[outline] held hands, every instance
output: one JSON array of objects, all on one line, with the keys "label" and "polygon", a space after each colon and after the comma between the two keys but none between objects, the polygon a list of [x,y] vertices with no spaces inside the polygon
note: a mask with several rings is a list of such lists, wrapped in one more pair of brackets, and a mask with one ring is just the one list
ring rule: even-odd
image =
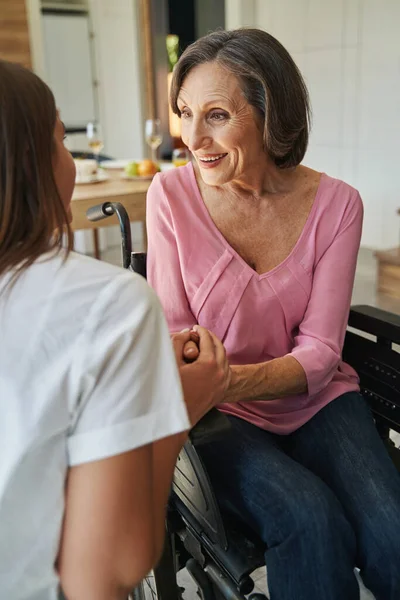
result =
[{"label": "held hands", "polygon": [[172,341],[179,370],[186,404],[192,427],[212,408],[223,400],[226,391],[230,385],[231,372],[223,344],[214,334],[203,328],[196,325],[192,331],[188,330],[172,335]]},{"label": "held hands", "polygon": [[[190,336],[190,340],[184,345],[183,350],[183,357],[186,363],[190,363],[195,361],[199,356],[199,348],[200,338],[198,333],[193,329],[187,330]],[[184,329],[182,333],[187,332]]]}]

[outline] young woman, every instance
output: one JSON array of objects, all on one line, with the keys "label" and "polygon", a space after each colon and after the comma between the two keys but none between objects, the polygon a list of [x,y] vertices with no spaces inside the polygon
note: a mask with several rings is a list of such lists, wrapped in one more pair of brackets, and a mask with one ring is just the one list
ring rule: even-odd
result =
[{"label": "young woman", "polygon": [[[123,598],[152,568],[162,548],[164,512],[176,459],[185,437],[184,432],[224,394],[230,374],[222,344],[200,327],[200,356],[194,364],[187,364],[180,358],[190,335],[186,332],[172,336],[183,386],[180,380],[171,341],[157,299],[142,278],[117,268],[71,252],[70,204],[75,178],[74,162],[63,144],[64,128],[58,116],[51,91],[37,76],[20,66],[0,61],[0,446],[0,587],[2,598],[41,600],[56,598],[61,587],[67,599],[106,600]],[[68,249],[62,249],[63,232],[67,233]],[[182,386],[187,405],[183,403]]]}]

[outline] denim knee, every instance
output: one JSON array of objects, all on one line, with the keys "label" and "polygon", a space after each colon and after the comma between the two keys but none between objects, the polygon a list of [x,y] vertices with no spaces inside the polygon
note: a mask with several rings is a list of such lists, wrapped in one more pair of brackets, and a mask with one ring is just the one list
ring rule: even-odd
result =
[{"label": "denim knee", "polygon": [[398,512],[394,513],[390,516],[389,512],[384,507],[371,518],[365,521],[358,536],[358,545],[359,549],[357,562],[363,576],[366,581],[373,580],[377,578],[386,582],[391,582],[391,586],[395,585],[400,599],[400,518]]},{"label": "denim knee", "polygon": [[285,553],[285,540],[293,540],[293,535],[298,537],[300,546],[310,552],[314,551],[321,553],[336,551],[340,552],[346,547],[346,554],[354,554],[355,559],[356,545],[355,534],[339,502],[330,490],[322,484],[308,489],[294,491],[284,508],[283,517],[280,524],[280,534],[281,538],[278,550],[280,557]]}]

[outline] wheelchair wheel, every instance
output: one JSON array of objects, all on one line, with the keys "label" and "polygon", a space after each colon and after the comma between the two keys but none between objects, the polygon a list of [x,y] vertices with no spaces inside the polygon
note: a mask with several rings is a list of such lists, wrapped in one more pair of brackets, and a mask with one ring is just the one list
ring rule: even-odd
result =
[{"label": "wheelchair wheel", "polygon": [[165,600],[182,600],[182,594],[183,588],[176,586],[176,589],[165,588],[165,582],[159,580],[159,577],[152,571],[140,584],[133,592],[130,596],[128,600]]},{"label": "wheelchair wheel", "polygon": [[157,591],[157,587],[153,570],[140,584],[134,591],[130,598],[133,600],[159,600],[159,595]]}]

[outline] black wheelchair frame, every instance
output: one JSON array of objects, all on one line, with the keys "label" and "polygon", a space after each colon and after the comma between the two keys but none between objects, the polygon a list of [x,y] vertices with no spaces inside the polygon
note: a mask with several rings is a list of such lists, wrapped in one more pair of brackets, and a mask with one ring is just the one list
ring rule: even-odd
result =
[{"label": "black wheelchair frame", "polygon": [[[201,600],[242,600],[254,590],[254,583],[250,574],[265,564],[264,555],[267,546],[252,531],[220,511],[206,472],[197,449],[211,439],[217,439],[231,424],[225,416],[213,408],[190,432],[189,439],[178,458],[166,520],[166,541],[163,556],[154,571],[154,578],[157,597],[162,600],[177,600],[181,598],[181,590],[177,585],[176,573],[185,567],[196,583]],[[400,347],[400,317],[369,306],[351,307],[342,358],[356,370],[360,378],[361,391],[372,409],[378,431],[400,472],[400,450],[395,447],[389,438],[390,429],[400,432]],[[87,215],[90,220],[99,220],[117,213],[121,228],[124,266],[146,277],[146,254],[131,252],[130,226],[124,207],[118,203],[105,203],[88,210]],[[142,600],[145,596],[142,588],[133,592],[136,600]],[[252,600],[267,599],[263,594],[252,594]]]}]

